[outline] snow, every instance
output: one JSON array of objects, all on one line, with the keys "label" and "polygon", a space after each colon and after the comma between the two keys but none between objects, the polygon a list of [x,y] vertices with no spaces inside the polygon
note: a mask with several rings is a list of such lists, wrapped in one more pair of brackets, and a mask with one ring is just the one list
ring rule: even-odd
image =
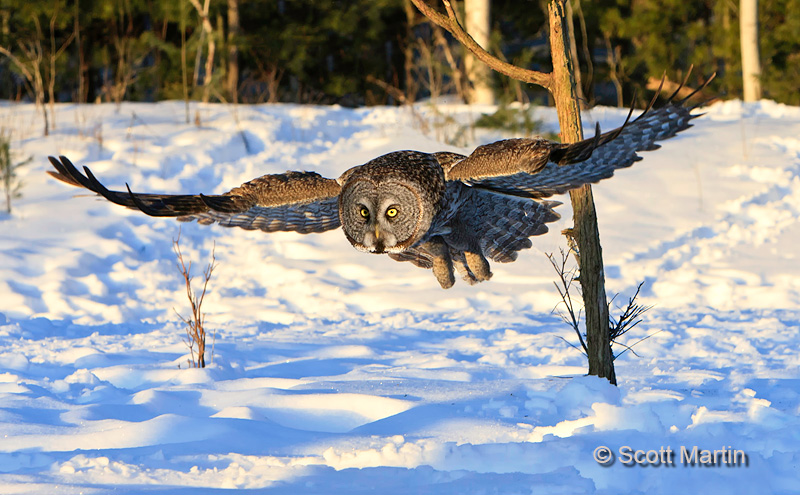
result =
[{"label": "snow", "polygon": [[[223,493],[230,489],[275,493],[437,493],[562,494],[673,493],[682,486],[699,493],[799,493],[800,446],[800,281],[796,247],[800,239],[800,109],[767,101],[751,104],[728,101],[711,105],[693,127],[594,189],[605,258],[608,291],[623,303],[644,280],[640,303],[654,306],[624,342],[643,341],[616,361],[619,388],[586,374],[586,359],[568,344],[576,338],[553,311],[558,301],[546,255],[564,246],[560,230],[572,225],[568,200],[559,208],[562,218],[512,265],[494,264],[491,282],[442,290],[428,271],[353,250],[339,230],[318,235],[248,232],[150,218],[91,197],[47,177],[47,155],[67,154],[77,165],[87,165],[110,187],[156,192],[219,193],[262,174],[299,168],[334,178],[348,168],[395,149],[462,151],[503,137],[466,126],[483,108],[454,105],[354,109],[292,105],[192,105],[186,125],[184,104],[56,105],[56,129],[44,139],[40,117],[32,105],[0,104],[0,126],[13,129],[13,147],[35,161],[19,170],[25,188],[11,215],[0,215],[0,494]],[[188,369],[184,327],[176,313],[190,312],[171,246],[180,231],[182,249],[198,280],[214,249],[219,263],[203,307],[210,338],[206,369]],[[682,462],[697,446],[697,452],[746,453],[746,465],[694,466]],[[598,120],[606,130],[624,121],[626,110],[597,107],[583,117],[588,135]],[[645,463],[669,449],[675,452],[672,464],[624,466],[624,453],[640,450]],[[617,460],[606,467],[592,459],[596,448],[606,446]],[[438,141],[448,135],[472,139],[467,149]],[[555,131],[555,112],[543,107],[535,114]]]}]

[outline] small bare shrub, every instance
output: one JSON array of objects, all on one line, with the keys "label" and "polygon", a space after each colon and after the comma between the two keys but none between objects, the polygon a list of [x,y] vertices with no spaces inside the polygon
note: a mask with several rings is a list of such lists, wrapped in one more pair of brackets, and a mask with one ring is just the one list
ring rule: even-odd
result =
[{"label": "small bare shrub", "polygon": [[11,132],[3,128],[0,128],[0,184],[3,188],[6,204],[6,212],[10,215],[12,210],[11,205],[12,199],[16,199],[21,197],[21,192],[22,182],[17,178],[16,173],[17,169],[32,161],[32,157],[28,157],[27,159],[20,162],[14,163],[13,156],[11,149]]},{"label": "small bare shrub", "polygon": [[[202,306],[212,274],[217,265],[215,255],[215,246],[212,250],[211,261],[204,271],[204,281],[202,289],[199,295],[192,288],[191,262],[186,265],[179,245],[180,237],[180,232],[178,238],[173,241],[173,249],[178,259],[177,266],[185,283],[187,297],[191,306],[191,314],[188,318],[175,311],[178,316],[186,325],[187,345],[191,354],[190,367],[205,368],[206,331],[204,327],[204,314],[202,310]],[[213,360],[213,340],[212,342],[212,362]]]},{"label": "small bare shrub", "polygon": [[[588,352],[585,333],[581,329],[581,308],[576,309],[572,296],[572,290],[579,290],[574,283],[578,278],[578,266],[568,267],[571,251],[565,252],[562,248],[560,261],[552,253],[546,255],[558,275],[559,280],[554,283],[562,300],[554,310],[575,332],[578,338],[581,348],[577,348],[573,344],[562,338],[566,342],[588,356]],[[612,346],[618,345],[626,349],[613,355],[614,360],[629,350],[636,355],[632,348],[639,343],[654,335],[654,333],[645,337],[630,345],[622,343],[619,339],[641,322],[641,315],[653,307],[651,306],[643,306],[636,301],[644,282],[640,282],[634,295],[630,297],[626,306],[617,319],[612,315],[611,306],[616,296],[609,301],[609,339]],[[577,297],[580,302],[582,297]],[[563,310],[558,308],[563,305]]]}]

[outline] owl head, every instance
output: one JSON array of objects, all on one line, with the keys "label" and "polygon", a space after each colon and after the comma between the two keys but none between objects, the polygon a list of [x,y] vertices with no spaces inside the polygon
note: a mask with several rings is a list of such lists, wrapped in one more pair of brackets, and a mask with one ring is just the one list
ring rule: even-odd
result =
[{"label": "owl head", "polygon": [[400,151],[385,155],[348,171],[340,178],[342,189],[339,199],[339,213],[342,227],[350,243],[358,250],[375,253],[399,253],[420,241],[428,231],[433,219],[440,209],[445,187],[444,175],[441,167],[432,155],[409,151]]}]

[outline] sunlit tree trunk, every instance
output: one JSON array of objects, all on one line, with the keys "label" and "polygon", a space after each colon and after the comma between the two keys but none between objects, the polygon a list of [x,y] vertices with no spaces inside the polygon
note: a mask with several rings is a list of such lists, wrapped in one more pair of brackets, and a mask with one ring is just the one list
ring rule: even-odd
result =
[{"label": "sunlit tree trunk", "polygon": [[743,100],[750,102],[760,100],[762,95],[760,79],[761,75],[761,69],[759,57],[758,28],[758,0],[740,0],[740,38],[742,58],[743,88]]},{"label": "sunlit tree trunk", "polygon": [[[490,41],[490,0],[465,0],[465,29],[481,47],[488,50]],[[490,84],[491,76],[489,67],[475,58],[471,53],[467,53],[465,60],[466,73],[473,87],[468,99],[469,103],[490,104],[494,102],[494,95]]]},{"label": "sunlit tree trunk", "polygon": [[204,89],[202,99],[203,103],[208,103],[210,96],[210,92],[213,73],[214,61],[216,46],[213,27],[209,18],[209,12],[210,0],[205,0],[203,6],[200,5],[199,0],[190,0],[201,19],[201,23],[204,35],[207,39],[208,50],[205,68],[205,74],[203,80]]},{"label": "sunlit tree trunk", "polygon": [[[610,342],[608,309],[604,281],[604,269],[596,213],[591,186],[585,185],[569,192],[572,206],[574,227],[572,233],[578,248],[580,280],[584,302],[589,368],[589,374],[607,378],[611,383],[616,384],[616,379]],[[553,63],[553,84],[551,90],[555,101],[561,132],[561,141],[567,143],[583,140],[580,106],[569,39],[573,35],[568,30],[564,0],[552,0],[549,5],[551,54]]]},{"label": "sunlit tree trunk", "polygon": [[[578,96],[573,64],[570,54],[570,33],[566,19],[566,0],[549,0],[550,37],[553,73],[545,73],[512,65],[489,54],[466,32],[461,28],[450,0],[441,0],[448,14],[441,14],[424,0],[411,0],[424,15],[447,30],[480,60],[499,73],[524,82],[541,86],[550,91],[554,98],[561,128],[562,142],[573,142],[583,139]],[[605,290],[602,256],[596,214],[591,189],[588,185],[570,192],[574,215],[574,227],[571,234],[577,245],[582,293],[584,301],[589,365],[589,374],[607,378],[611,383],[616,384],[616,380],[610,343],[608,308]]]},{"label": "sunlit tree trunk", "polygon": [[228,0],[228,29],[227,38],[228,50],[227,89],[232,103],[238,103],[239,66],[238,53],[238,37],[240,33],[239,12],[239,0]]}]

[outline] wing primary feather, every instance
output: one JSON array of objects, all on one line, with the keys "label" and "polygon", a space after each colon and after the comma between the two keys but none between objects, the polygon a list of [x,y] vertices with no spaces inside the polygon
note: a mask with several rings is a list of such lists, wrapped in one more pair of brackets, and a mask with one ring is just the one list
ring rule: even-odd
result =
[{"label": "wing primary feather", "polygon": [[629,123],[631,118],[633,114],[634,108],[633,104],[634,104],[636,96],[636,90],[634,90],[634,93],[631,106],[625,120],[623,124],[617,132],[617,134]]},{"label": "wing primary feather", "polygon": [[[631,106],[625,120],[621,126],[615,130],[610,132],[607,137],[603,138],[599,145],[607,143],[617,138],[622,131],[626,128],[631,121],[631,118],[633,114],[635,101],[637,96],[637,91],[635,88],[634,91],[631,102]],[[648,108],[635,120],[637,120],[648,111]]]},{"label": "wing primary feather", "polygon": [[592,149],[592,151],[597,148],[600,144],[601,132],[601,127],[599,121],[596,122],[595,130],[595,134]]},{"label": "wing primary feather", "polygon": [[[653,109],[655,104],[658,100],[659,95],[664,83],[665,79],[663,77],[655,94],[643,111],[634,121],[634,122],[639,120],[645,118],[648,113]],[[634,100],[631,107],[630,112],[634,111],[633,110],[633,105],[635,101],[636,94],[634,94]],[[625,126],[625,125],[625,124],[619,129],[620,133]]]},{"label": "wing primary feather", "polygon": [[165,215],[160,215],[158,211],[144,204],[144,203],[137,195],[133,193],[129,185],[126,182],[126,187],[129,194],[130,199],[137,208],[144,213],[150,216],[163,216]]},{"label": "wing primary feather", "polygon": [[133,206],[122,200],[115,194],[100,183],[88,167],[84,166],[84,170],[89,181],[92,187],[86,187],[89,189],[99,194],[108,200],[116,204],[124,206]]},{"label": "wing primary feather", "polygon": [[62,167],[70,177],[86,188],[90,188],[89,185],[90,183],[85,176],[83,176],[70,160],[64,156],[60,156],[60,163]]},{"label": "wing primary feather", "polygon": [[243,208],[236,205],[234,198],[242,198],[239,196],[208,196],[201,193],[198,195],[203,204],[209,209],[225,213],[236,213],[241,212]]},{"label": "wing primary feather", "polygon": [[242,208],[235,203],[234,198],[242,198],[239,196],[208,196],[201,193],[198,195],[203,204],[208,208],[217,211],[225,213],[237,213],[242,211]]},{"label": "wing primary feather", "polygon": [[690,65],[687,71],[686,75],[681,83],[675,91],[671,94],[667,100],[668,102],[672,102],[677,96],[681,89],[685,87],[688,82],[690,76],[693,69],[693,65]]},{"label": "wing primary feather", "polygon": [[[213,207],[212,202],[209,197],[201,193],[200,192],[199,197],[203,204],[205,204],[208,208],[213,209],[217,209]],[[217,210],[220,211],[222,210]]]},{"label": "wing primary feather", "polygon": [[591,146],[585,148],[576,156],[571,159],[572,162],[577,162],[585,160],[591,157],[591,156],[594,151],[601,143],[602,136],[600,130],[600,124],[598,120],[595,127],[595,134],[591,142]]},{"label": "wing primary feather", "polygon": [[643,112],[642,115],[646,114],[649,110],[653,108],[658,99],[661,92],[666,79],[666,73],[664,73],[658,87],[655,92],[654,96],[653,96]]},{"label": "wing primary feather", "polygon": [[[716,72],[713,72],[705,82],[692,92],[686,97],[679,102],[681,105],[706,88],[709,84],[716,76]],[[698,106],[703,105],[707,103],[716,99],[716,97],[711,97],[696,105],[691,107],[691,109],[697,108]]]},{"label": "wing primary feather", "polygon": [[199,194],[199,198],[207,208],[224,213],[238,213],[251,207],[255,202],[240,195],[226,195],[208,196],[203,194]]},{"label": "wing primary feather", "polygon": [[73,185],[80,186],[91,190],[91,186],[87,180],[65,156],[60,156],[59,159],[50,156],[49,159],[59,173],[57,174],[50,174],[58,179]]},{"label": "wing primary feather", "polygon": [[75,186],[81,186],[81,184],[70,175],[66,170],[59,160],[52,156],[49,156],[48,159],[56,170],[56,172],[48,170],[47,173],[53,177],[61,181],[69,184]]}]

